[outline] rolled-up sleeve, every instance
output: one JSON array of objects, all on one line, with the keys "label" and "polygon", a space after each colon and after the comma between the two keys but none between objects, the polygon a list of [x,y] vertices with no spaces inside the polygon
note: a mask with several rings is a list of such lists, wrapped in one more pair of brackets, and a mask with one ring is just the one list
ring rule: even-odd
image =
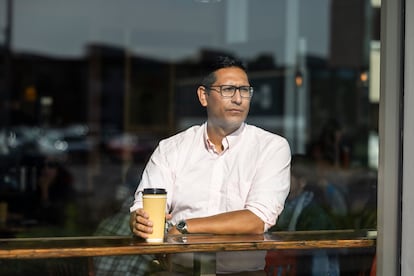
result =
[{"label": "rolled-up sleeve", "polygon": [[273,145],[268,146],[267,150],[262,152],[262,156],[258,160],[258,166],[249,194],[245,207],[263,220],[264,224],[264,231],[266,231],[276,223],[277,218],[283,210],[285,201],[290,189],[290,170],[291,152],[288,143],[284,138],[280,138],[278,142]]}]

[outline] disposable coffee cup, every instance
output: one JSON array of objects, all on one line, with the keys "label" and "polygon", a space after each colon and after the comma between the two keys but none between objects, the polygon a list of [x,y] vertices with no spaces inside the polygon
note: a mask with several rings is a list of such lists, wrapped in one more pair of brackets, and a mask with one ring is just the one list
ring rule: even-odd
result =
[{"label": "disposable coffee cup", "polygon": [[143,208],[149,216],[149,220],[153,221],[153,233],[149,235],[149,237],[145,240],[148,242],[164,242],[165,224],[166,206],[167,194],[166,189],[154,188],[147,188],[142,191],[143,203]]}]

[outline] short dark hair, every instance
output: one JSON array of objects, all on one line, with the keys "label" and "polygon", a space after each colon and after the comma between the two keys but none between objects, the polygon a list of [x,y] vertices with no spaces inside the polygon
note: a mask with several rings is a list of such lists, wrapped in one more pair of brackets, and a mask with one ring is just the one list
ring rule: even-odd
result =
[{"label": "short dark hair", "polygon": [[246,72],[247,72],[247,68],[246,67],[241,60],[228,56],[217,56],[214,60],[205,67],[205,73],[200,84],[201,85],[207,87],[211,86],[216,80],[215,71],[224,68],[236,67],[241,69]]}]

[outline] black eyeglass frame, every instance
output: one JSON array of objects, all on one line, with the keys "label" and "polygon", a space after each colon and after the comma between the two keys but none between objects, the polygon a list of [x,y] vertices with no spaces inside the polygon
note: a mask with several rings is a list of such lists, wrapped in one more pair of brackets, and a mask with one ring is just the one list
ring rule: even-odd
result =
[{"label": "black eyeglass frame", "polygon": [[[253,96],[254,88],[251,86],[244,86],[224,85],[218,85],[216,86],[204,86],[205,88],[209,90],[213,90],[219,93],[220,93],[223,98],[232,98],[235,94],[237,89],[238,90],[239,90],[241,98],[250,98]],[[223,95],[223,89],[227,89],[225,88],[233,90],[232,91],[232,94],[227,95]],[[246,91],[248,90],[249,95],[247,97],[245,94],[244,96],[242,91]],[[215,88],[219,88],[219,90],[213,89]],[[242,89],[246,89],[246,90],[242,90]]]}]

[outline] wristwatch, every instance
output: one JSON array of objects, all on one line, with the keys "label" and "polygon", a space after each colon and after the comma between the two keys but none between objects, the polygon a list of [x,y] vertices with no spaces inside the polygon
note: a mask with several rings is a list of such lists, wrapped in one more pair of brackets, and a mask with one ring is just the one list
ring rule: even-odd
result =
[{"label": "wristwatch", "polygon": [[187,224],[185,220],[182,220],[178,222],[175,226],[178,231],[182,234],[186,234],[190,233],[188,231]]}]

